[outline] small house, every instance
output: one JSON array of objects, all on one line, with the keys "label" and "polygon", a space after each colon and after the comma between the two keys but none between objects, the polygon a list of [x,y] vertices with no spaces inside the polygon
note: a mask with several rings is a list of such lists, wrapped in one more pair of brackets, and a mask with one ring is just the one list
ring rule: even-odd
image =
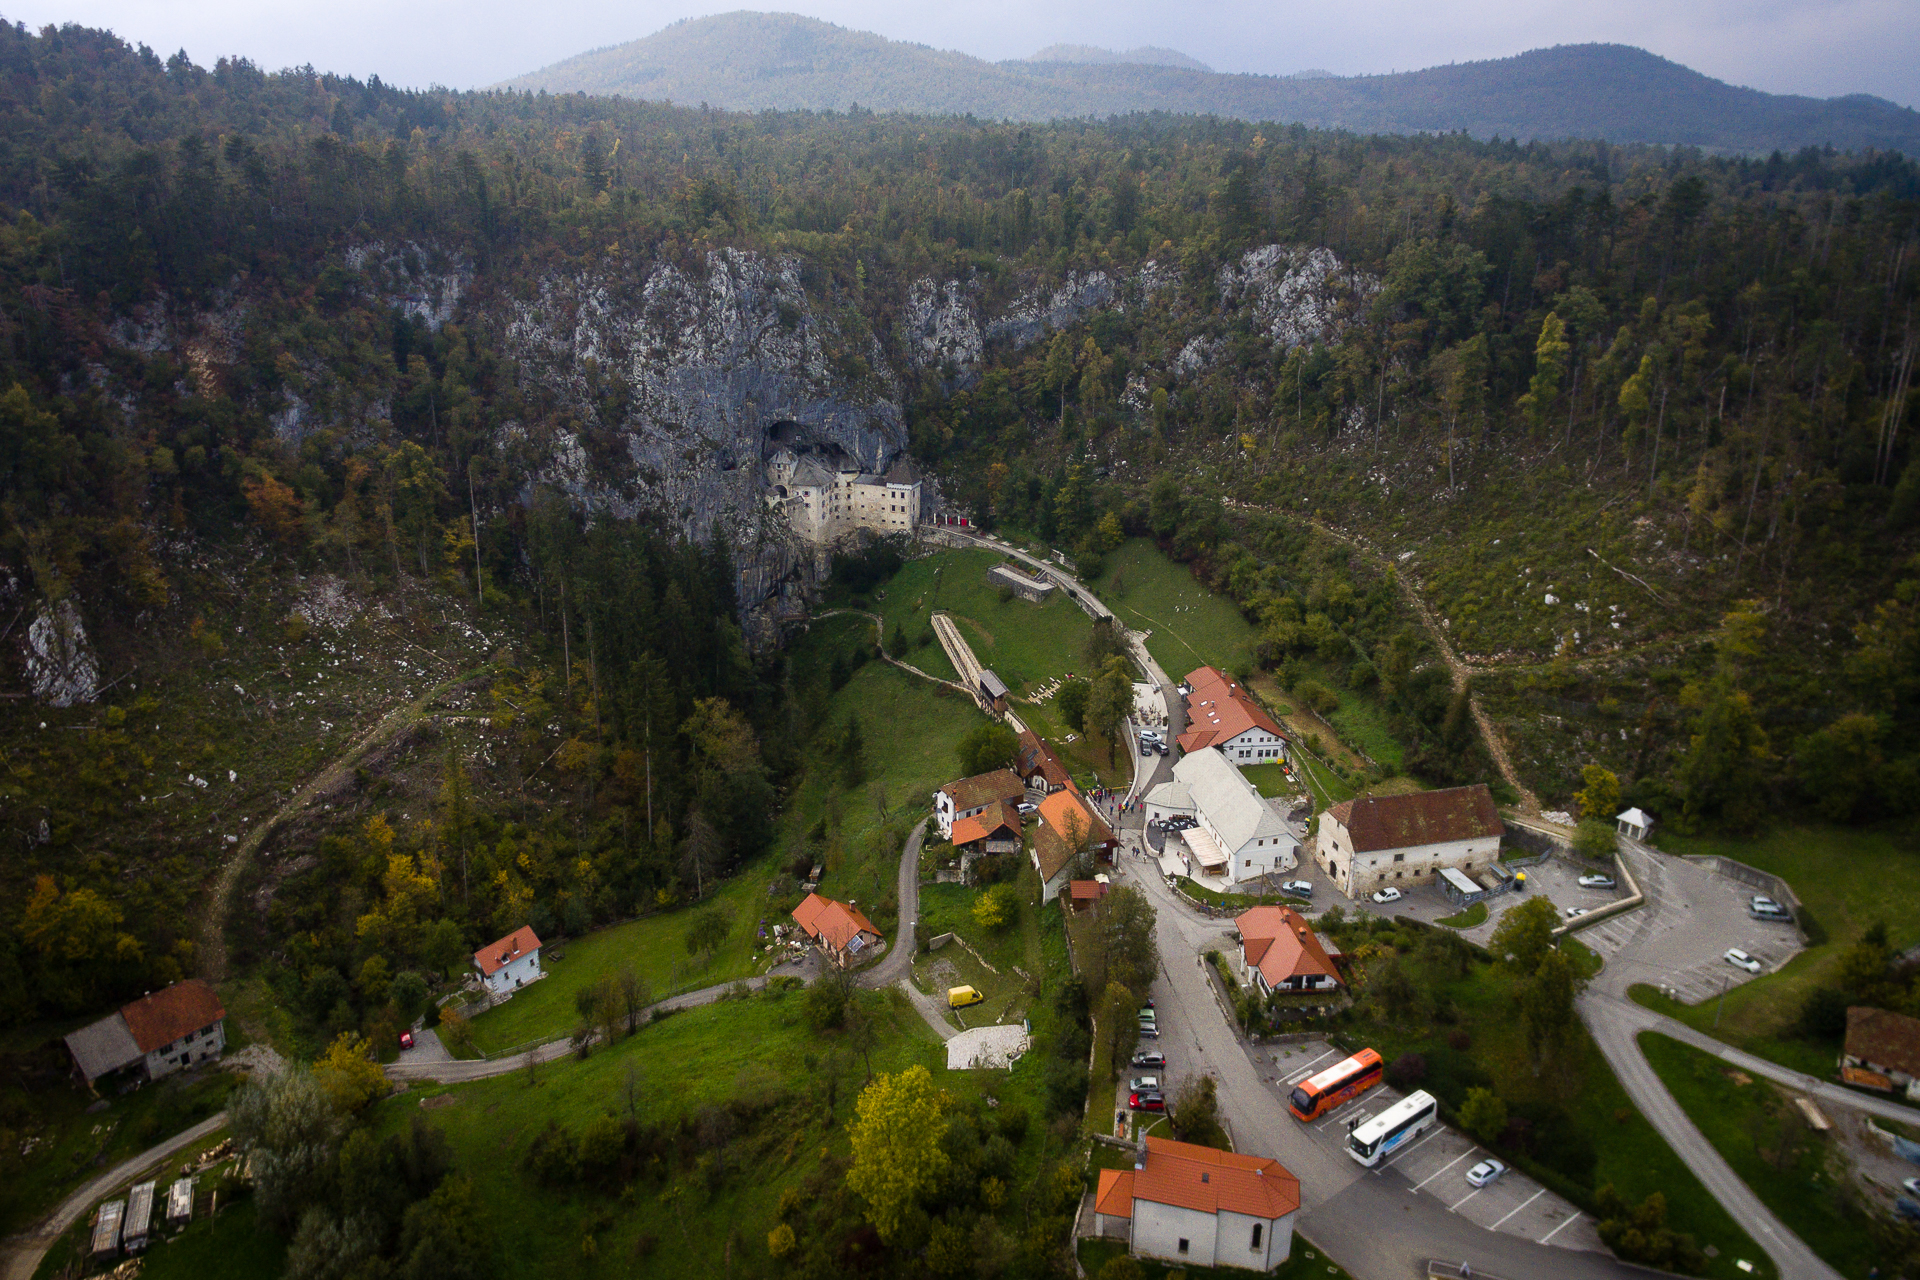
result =
[{"label": "small house", "polygon": [[224,1008],[212,987],[198,979],[187,979],[150,994],[64,1038],[78,1074],[90,1084],[101,1077],[119,1071],[136,1069],[151,1081],[185,1068],[218,1058],[224,1049]]},{"label": "small house", "polygon": [[1195,753],[1211,747],[1236,767],[1282,762],[1288,758],[1288,741],[1281,727],[1236,679],[1214,667],[1201,667],[1189,673],[1181,687],[1189,728],[1176,739],[1184,753]]},{"label": "small house", "polygon": [[999,801],[978,813],[967,816],[952,824],[951,841],[955,848],[965,853],[984,854],[1017,853],[1022,845],[1022,822],[1014,805],[1004,801]]},{"label": "small house", "polygon": [[1071,880],[1067,894],[1061,895],[1069,910],[1077,915],[1092,911],[1095,906],[1109,891],[1110,885],[1105,877],[1087,880]]},{"label": "small house", "polygon": [[1920,1019],[1881,1009],[1861,1006],[1848,1008],[1846,1034],[1841,1062],[1843,1079],[1855,1084],[1890,1091],[1902,1090],[1910,1101],[1920,1102]]},{"label": "small house", "polygon": [[1653,817],[1637,807],[1631,807],[1616,816],[1616,830],[1620,836],[1640,842],[1645,841],[1654,822]]},{"label": "small house", "polygon": [[1095,1199],[1095,1233],[1127,1240],[1131,1255],[1196,1268],[1232,1267],[1268,1273],[1289,1259],[1294,1218],[1300,1207],[1300,1181],[1277,1161],[1148,1136],[1139,1143],[1133,1169],[1100,1170]]},{"label": "small house", "polygon": [[865,956],[882,941],[881,932],[851,903],[842,903],[815,893],[808,895],[792,913],[797,925],[819,948],[823,956],[838,967],[846,968]]},{"label": "small house", "polygon": [[1076,856],[1084,850],[1096,861],[1111,863],[1117,839],[1109,826],[1087,803],[1076,788],[1070,787],[1047,796],[1040,804],[1031,855],[1032,861],[1042,879],[1042,904],[1053,901],[1068,885],[1071,866]]},{"label": "small house", "polygon": [[541,941],[530,926],[523,926],[512,933],[473,953],[472,962],[480,976],[483,987],[493,996],[505,995],[545,976],[540,961]]},{"label": "small house", "polygon": [[1329,991],[1340,985],[1335,963],[1305,918],[1287,906],[1262,905],[1242,913],[1235,922],[1242,939],[1241,977],[1266,995],[1275,992]]},{"label": "small house", "polygon": [[1001,714],[1006,711],[1009,692],[1008,686],[992,670],[981,668],[978,675],[977,692],[983,706]]},{"label": "small house", "polygon": [[1019,735],[1020,748],[1015,760],[1015,773],[1029,787],[1048,793],[1063,789],[1069,785],[1070,775],[1051,747],[1030,729],[1023,728]]},{"label": "small house", "polygon": [[963,818],[979,814],[997,803],[1019,804],[1025,797],[1025,786],[1019,777],[1009,769],[998,769],[950,783],[939,789],[933,796],[935,821],[942,838],[951,841],[954,824]]}]

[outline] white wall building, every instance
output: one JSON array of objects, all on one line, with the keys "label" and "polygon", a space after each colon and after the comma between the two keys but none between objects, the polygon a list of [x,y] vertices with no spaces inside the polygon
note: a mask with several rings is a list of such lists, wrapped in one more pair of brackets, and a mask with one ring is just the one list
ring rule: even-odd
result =
[{"label": "white wall building", "polygon": [[530,926],[523,926],[512,934],[474,952],[473,965],[480,973],[483,985],[490,994],[499,995],[509,993],[544,976],[540,962],[541,942]]},{"label": "white wall building", "polygon": [[1300,1207],[1299,1180],[1277,1161],[1158,1138],[1143,1138],[1132,1170],[1101,1170],[1095,1201],[1095,1233],[1128,1239],[1131,1254],[1200,1268],[1231,1267],[1267,1272],[1289,1259],[1294,1216]]},{"label": "white wall building", "polygon": [[1194,754],[1211,747],[1237,768],[1287,760],[1287,740],[1280,727],[1237,681],[1215,667],[1200,667],[1185,677],[1183,700],[1187,715],[1187,730],[1176,739],[1183,751]]},{"label": "white wall building", "polygon": [[1407,889],[1434,882],[1444,868],[1469,873],[1498,861],[1504,825],[1487,786],[1479,785],[1403,795],[1358,798],[1332,806],[1320,816],[1316,858],[1348,896],[1355,899],[1384,887]]},{"label": "white wall building", "polygon": [[89,1084],[100,1077],[138,1065],[148,1079],[158,1079],[188,1067],[217,1059],[224,1050],[224,1008],[212,987],[198,979],[186,979],[131,1003],[116,1012],[65,1037],[77,1070]]},{"label": "white wall building", "polygon": [[852,530],[864,528],[883,533],[911,533],[920,518],[921,483],[915,468],[902,457],[884,475],[848,470],[832,470],[816,459],[781,448],[768,462],[768,505],[785,513],[794,531],[807,541],[823,545]]},{"label": "white wall building", "polygon": [[981,814],[996,804],[1004,803],[1017,805],[1025,799],[1026,786],[1012,770],[1000,769],[947,784],[933,795],[935,823],[942,838],[951,841],[954,823],[961,819]]},{"label": "white wall building", "polygon": [[1238,882],[1297,868],[1299,843],[1255,787],[1217,750],[1209,748],[1184,756],[1173,768],[1173,779],[1151,790],[1145,798],[1149,817],[1192,815],[1198,825],[1180,833],[1202,873]]}]

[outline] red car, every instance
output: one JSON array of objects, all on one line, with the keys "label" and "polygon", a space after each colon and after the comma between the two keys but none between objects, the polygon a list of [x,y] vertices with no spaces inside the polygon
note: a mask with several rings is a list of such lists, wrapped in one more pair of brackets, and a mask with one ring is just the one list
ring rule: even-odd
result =
[{"label": "red car", "polygon": [[399,1041],[400,1047],[403,1051],[412,1049],[414,1045],[413,1037],[410,1031],[404,1031],[400,1033]]},{"label": "red car", "polygon": [[1164,1112],[1166,1107],[1163,1095],[1156,1092],[1146,1092],[1130,1094],[1129,1105],[1132,1110],[1141,1111]]}]

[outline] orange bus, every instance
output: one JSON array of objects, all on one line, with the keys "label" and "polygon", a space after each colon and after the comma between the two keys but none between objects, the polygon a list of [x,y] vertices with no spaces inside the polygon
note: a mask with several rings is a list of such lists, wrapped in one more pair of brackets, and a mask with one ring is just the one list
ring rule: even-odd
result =
[{"label": "orange bus", "polygon": [[1299,1121],[1308,1122],[1356,1097],[1380,1082],[1383,1070],[1382,1058],[1372,1048],[1364,1050],[1311,1077],[1293,1089],[1290,1096],[1290,1109]]}]

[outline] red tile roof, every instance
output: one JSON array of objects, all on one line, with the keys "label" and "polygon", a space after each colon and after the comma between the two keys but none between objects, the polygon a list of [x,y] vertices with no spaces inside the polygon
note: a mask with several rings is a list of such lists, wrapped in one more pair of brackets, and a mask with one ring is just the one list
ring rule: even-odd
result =
[{"label": "red tile roof", "polygon": [[488,977],[524,955],[540,949],[542,943],[530,926],[523,926],[513,933],[475,952],[473,956],[473,962],[483,975]]},{"label": "red tile roof", "polygon": [[1920,1077],[1920,1019],[1880,1009],[1867,1007],[1850,1007],[1847,1011],[1847,1028],[1844,1049],[1846,1057],[1884,1069],[1891,1069],[1910,1076]]},{"label": "red tile roof", "polygon": [[1485,783],[1463,787],[1400,795],[1357,798],[1331,806],[1326,812],[1347,829],[1355,854],[1486,837],[1500,838],[1505,828],[1494,801]]},{"label": "red tile roof", "polygon": [[1096,900],[1105,895],[1109,888],[1109,884],[1096,880],[1072,880],[1069,889],[1071,898],[1078,900]]},{"label": "red tile roof", "polygon": [[1023,779],[1038,776],[1044,779],[1050,789],[1067,787],[1071,781],[1068,771],[1048,744],[1029,729],[1020,733],[1020,750],[1016,758],[1015,769]]},{"label": "red tile roof", "polygon": [[1050,794],[1039,806],[1040,825],[1035,834],[1034,847],[1043,881],[1051,880],[1071,860],[1077,848],[1074,838],[1075,828],[1089,847],[1111,846],[1116,840],[1110,828],[1079,794],[1077,789],[1070,788]]},{"label": "red tile roof", "polygon": [[791,914],[799,926],[809,937],[824,941],[835,951],[844,951],[855,937],[863,933],[879,938],[879,930],[854,906],[815,894],[810,894]]},{"label": "red tile roof", "polygon": [[978,814],[959,819],[952,825],[951,842],[957,846],[989,838],[1003,829],[1011,833],[1012,838],[1019,839],[1022,828],[1021,820],[1013,805],[1000,800]]},{"label": "red tile roof", "polygon": [[1131,1219],[1134,1194],[1135,1171],[1131,1170],[1101,1169],[1099,1176],[1095,1207],[1095,1213],[1123,1219]]},{"label": "red tile roof", "polygon": [[1337,971],[1308,922],[1296,912],[1284,906],[1265,905],[1255,907],[1241,914],[1235,921],[1243,940],[1245,962],[1259,969],[1271,988],[1279,986],[1291,977],[1317,974],[1337,980]]},{"label": "red tile roof", "polygon": [[1211,667],[1200,667],[1184,677],[1193,692],[1186,697],[1188,730],[1176,739],[1184,752],[1192,752],[1224,743],[1256,727],[1285,740],[1285,732],[1245,689],[1225,673]]},{"label": "red tile roof", "polygon": [[1025,786],[1018,776],[1008,769],[1000,769],[950,783],[940,789],[951,798],[957,810],[975,809],[999,801],[1018,801],[1024,797]]},{"label": "red tile roof", "polygon": [[1215,1214],[1223,1210],[1269,1220],[1278,1219],[1300,1208],[1299,1180],[1273,1159],[1243,1155],[1156,1137],[1146,1137],[1147,1153],[1143,1168],[1133,1174],[1133,1198]]},{"label": "red tile roof", "polygon": [[149,1053],[224,1018],[225,1011],[216,993],[208,984],[198,979],[187,979],[122,1007],[121,1016],[141,1053]]}]

